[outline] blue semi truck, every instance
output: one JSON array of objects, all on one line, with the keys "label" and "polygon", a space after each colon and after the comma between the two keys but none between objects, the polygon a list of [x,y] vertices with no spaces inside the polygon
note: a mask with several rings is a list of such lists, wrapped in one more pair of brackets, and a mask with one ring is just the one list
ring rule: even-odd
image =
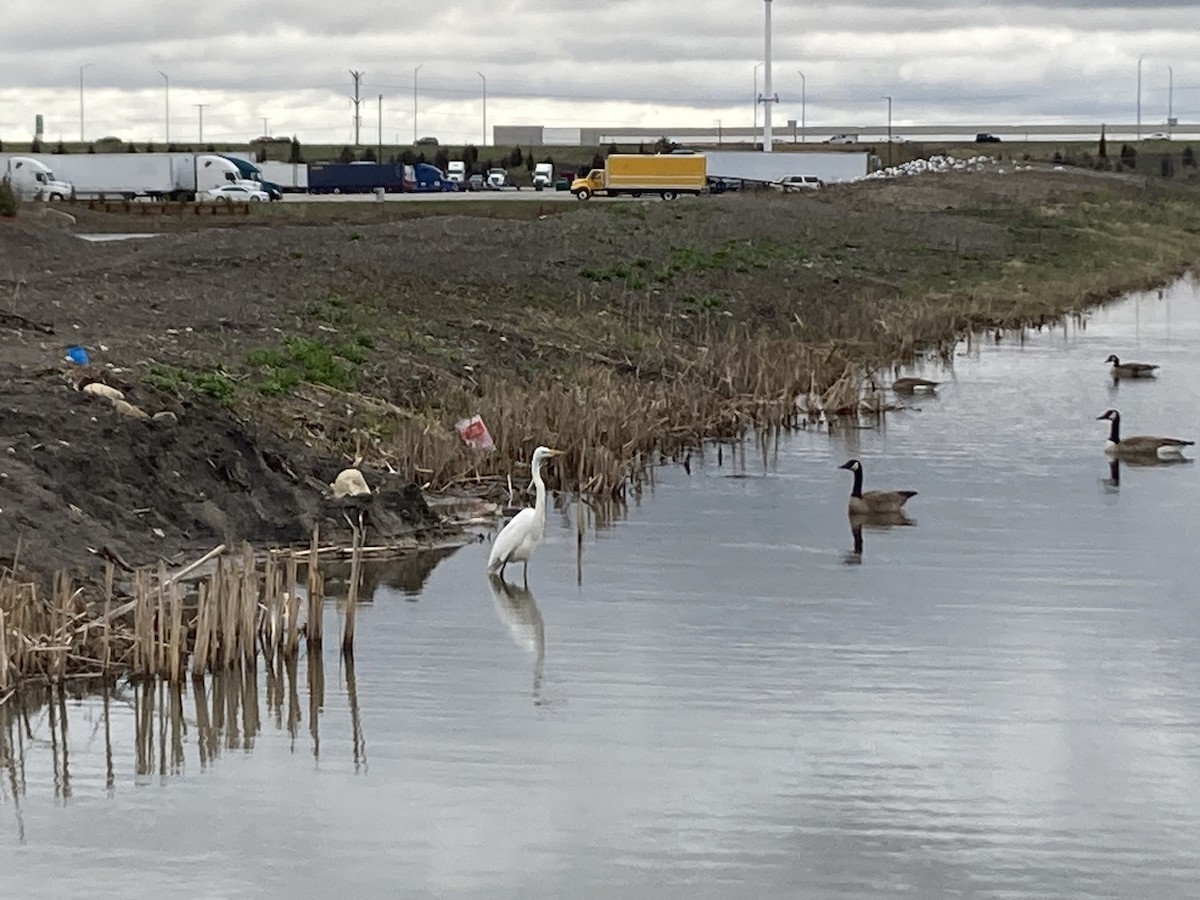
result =
[{"label": "blue semi truck", "polygon": [[241,179],[257,182],[261,185],[262,190],[267,193],[272,201],[282,200],[283,194],[282,187],[276,183],[265,180],[260,169],[253,163],[237,157],[222,154],[222,158],[229,160],[238,169]]},{"label": "blue semi truck", "polygon": [[459,186],[454,182],[449,181],[439,169],[427,163],[418,163],[414,165],[357,162],[342,164],[315,164],[308,167],[308,193],[372,193],[379,188],[390,193],[406,192],[411,193],[457,191]]}]

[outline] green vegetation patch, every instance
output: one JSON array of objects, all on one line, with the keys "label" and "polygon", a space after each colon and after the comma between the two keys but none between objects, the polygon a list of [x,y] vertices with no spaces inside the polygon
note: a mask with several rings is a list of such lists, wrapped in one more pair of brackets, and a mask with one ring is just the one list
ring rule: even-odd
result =
[{"label": "green vegetation patch", "polygon": [[361,334],[349,340],[332,343],[323,339],[300,336],[288,336],[279,346],[251,351],[246,358],[247,365],[256,370],[255,386],[262,394],[275,395],[286,393],[303,383],[319,384],[342,390],[349,390],[355,385],[356,369],[367,361],[372,342],[369,335]]},{"label": "green vegetation patch", "polygon": [[222,372],[184,369],[179,367],[156,364],[151,366],[144,379],[150,385],[164,391],[176,394],[191,393],[207,397],[223,405],[227,405],[233,398],[236,387],[234,380]]}]

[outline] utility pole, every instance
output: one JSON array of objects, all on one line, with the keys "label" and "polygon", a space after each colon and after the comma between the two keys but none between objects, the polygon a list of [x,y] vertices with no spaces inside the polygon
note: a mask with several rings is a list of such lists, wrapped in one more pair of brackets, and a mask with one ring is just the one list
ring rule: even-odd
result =
[{"label": "utility pole", "polygon": [[413,87],[413,142],[415,146],[418,137],[418,73],[424,64],[419,64],[414,68]]},{"label": "utility pole", "polygon": [[798,71],[802,82],[802,102],[801,125],[801,141],[807,143],[806,124],[806,79],[803,71]]},{"label": "utility pole", "polygon": [[1137,65],[1137,89],[1136,112],[1136,119],[1137,139],[1141,140],[1141,105],[1142,83],[1142,64],[1145,54],[1138,56]]},{"label": "utility pole", "polygon": [[199,119],[199,142],[203,144],[203,110],[208,104],[201,104],[197,103],[192,105],[198,109]]},{"label": "utility pole", "polygon": [[1168,66],[1169,81],[1168,94],[1168,134],[1172,134],[1174,125],[1173,106],[1173,68]]},{"label": "utility pole", "polygon": [[772,127],[771,104],[779,102],[777,94],[772,93],[772,66],[771,45],[772,33],[771,18],[772,0],[765,0],[765,6],[764,69],[764,95],[762,99],[764,111],[763,152],[772,152]]},{"label": "utility pole", "polygon": [[263,127],[263,136],[270,137],[269,124],[270,119],[266,117],[262,117]]},{"label": "utility pole", "polygon": [[87,63],[79,67],[79,97],[80,119],[80,143],[85,142],[84,133],[84,78],[83,73],[86,68],[93,64]]},{"label": "utility pole", "polygon": [[888,126],[888,149],[887,154],[889,167],[892,163],[892,119],[893,97],[889,95],[881,97],[887,101]]},{"label": "utility pole", "polygon": [[482,79],[482,137],[481,148],[487,145],[487,113],[486,109],[487,101],[487,82],[486,77],[482,73],[477,71],[477,75]]},{"label": "utility pole", "polygon": [[377,162],[383,163],[382,154],[382,137],[383,115],[383,94],[378,94],[378,129]]},{"label": "utility pole", "polygon": [[353,99],[354,109],[354,141],[356,148],[360,143],[360,130],[361,120],[359,112],[360,104],[360,83],[364,73],[359,71],[349,70],[354,83],[354,95]]},{"label": "utility pole", "polygon": [[170,118],[169,95],[169,79],[168,75],[160,70],[158,74],[164,78],[165,86],[165,133],[166,143],[169,147],[170,141],[170,131],[169,126]]}]

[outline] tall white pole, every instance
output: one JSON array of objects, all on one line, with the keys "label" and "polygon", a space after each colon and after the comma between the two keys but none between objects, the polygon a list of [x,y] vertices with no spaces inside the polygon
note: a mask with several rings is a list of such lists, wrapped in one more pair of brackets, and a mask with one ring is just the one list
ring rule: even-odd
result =
[{"label": "tall white pole", "polygon": [[84,78],[83,71],[92,64],[88,63],[79,67],[79,97],[80,119],[80,143],[85,142],[84,133]]},{"label": "tall white pole", "polygon": [[760,97],[758,90],[758,70],[763,67],[763,63],[757,63],[754,68],[754,91],[752,101],[753,115],[752,142],[752,147],[757,143],[758,137],[758,120],[757,113]]},{"label": "tall white pole", "polygon": [[802,105],[801,128],[801,138],[802,142],[806,142],[806,80],[803,71],[798,71],[802,81]]},{"label": "tall white pole", "polygon": [[771,105],[774,101],[772,92],[771,77],[772,70],[771,61],[771,18],[772,0],[765,0],[765,32],[764,47],[765,51],[764,60],[764,95],[762,100],[764,107],[764,125],[763,148],[764,152],[772,152],[772,126]]},{"label": "tall white pole", "polygon": [[482,79],[482,136],[481,147],[487,146],[487,83],[486,76],[482,73],[477,71],[477,75]]},{"label": "tall white pole", "polygon": [[423,64],[419,64],[414,68],[413,89],[413,142],[415,146],[418,137],[418,73]]},{"label": "tall white pole", "polygon": [[1137,65],[1137,89],[1136,116],[1137,138],[1141,140],[1141,106],[1142,84],[1142,62],[1145,55],[1138,56]]},{"label": "tall white pole", "polygon": [[169,98],[169,79],[168,75],[160,70],[158,74],[164,78],[165,86],[165,132],[166,144],[170,145],[169,128],[170,115]]},{"label": "tall white pole", "polygon": [[1173,110],[1173,68],[1168,66],[1169,81],[1168,96],[1168,133],[1171,133],[1172,128]]}]

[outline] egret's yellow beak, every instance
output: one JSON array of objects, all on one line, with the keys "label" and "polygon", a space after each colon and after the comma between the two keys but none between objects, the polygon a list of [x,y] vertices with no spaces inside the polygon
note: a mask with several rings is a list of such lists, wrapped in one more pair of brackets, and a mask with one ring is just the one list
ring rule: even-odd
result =
[{"label": "egret's yellow beak", "polygon": [[547,451],[550,456],[558,456],[563,455],[565,451],[560,450],[551,448],[547,448]]}]

